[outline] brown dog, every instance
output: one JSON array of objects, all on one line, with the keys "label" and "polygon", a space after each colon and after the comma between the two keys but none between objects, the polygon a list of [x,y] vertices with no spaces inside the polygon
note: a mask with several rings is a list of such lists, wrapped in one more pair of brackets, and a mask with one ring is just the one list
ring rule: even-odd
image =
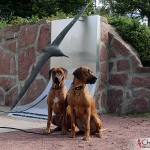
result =
[{"label": "brown dog", "polygon": [[[49,93],[47,102],[48,106],[48,114],[47,127],[45,131],[46,133],[50,133],[50,131],[51,123],[52,123],[57,126],[61,128],[62,124],[62,121],[64,105],[66,98],[67,93],[67,89],[65,85],[65,81],[67,74],[67,70],[63,68],[52,68],[49,72],[49,77],[50,79],[52,74],[52,86]],[[56,113],[54,114],[56,115],[52,116],[52,112]],[[62,127],[62,133],[64,129]]]},{"label": "brown dog", "polygon": [[89,140],[90,138],[90,133],[97,133],[98,137],[101,137],[102,135],[102,130],[101,132],[102,124],[102,123],[98,115],[96,110],[95,103],[94,99],[92,97],[89,92],[88,87],[86,84],[93,84],[95,83],[97,78],[93,75],[91,70],[87,67],[86,66],[82,66],[74,71],[73,73],[74,77],[73,82],[69,91],[68,92],[67,97],[67,101],[69,105],[71,108],[71,137],[74,138],[75,136],[75,129],[76,125],[78,127],[80,131],[84,131],[85,133],[84,140]]}]

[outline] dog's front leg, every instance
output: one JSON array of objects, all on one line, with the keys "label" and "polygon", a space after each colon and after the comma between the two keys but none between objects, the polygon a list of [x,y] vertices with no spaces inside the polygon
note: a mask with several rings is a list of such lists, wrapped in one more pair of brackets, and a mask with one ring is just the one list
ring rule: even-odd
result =
[{"label": "dog's front leg", "polygon": [[67,102],[65,102],[63,108],[63,115],[62,128],[62,133],[60,134],[65,135],[67,131],[67,106],[68,106]]},{"label": "dog's front leg", "polygon": [[93,118],[94,116],[94,120],[97,128],[98,134],[97,134],[99,138],[102,137],[102,123],[99,117],[97,116],[99,115],[94,115]]},{"label": "dog's front leg", "polygon": [[86,110],[85,121],[85,135],[83,139],[84,140],[86,141],[90,139],[90,122],[91,112],[90,107]]},{"label": "dog's front leg", "polygon": [[69,137],[74,138],[75,138],[75,126],[76,128],[75,121],[75,113],[74,108],[71,108],[71,136]]},{"label": "dog's front leg", "polygon": [[49,105],[48,107],[48,114],[47,127],[45,131],[46,133],[50,133],[50,129],[52,116],[52,109]]}]

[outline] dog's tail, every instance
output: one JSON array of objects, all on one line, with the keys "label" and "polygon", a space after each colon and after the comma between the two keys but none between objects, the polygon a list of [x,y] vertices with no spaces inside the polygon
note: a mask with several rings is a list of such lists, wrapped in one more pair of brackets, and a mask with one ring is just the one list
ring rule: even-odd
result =
[{"label": "dog's tail", "polygon": [[108,128],[104,128],[100,131],[104,132],[102,131],[106,131],[110,132],[112,131]]}]

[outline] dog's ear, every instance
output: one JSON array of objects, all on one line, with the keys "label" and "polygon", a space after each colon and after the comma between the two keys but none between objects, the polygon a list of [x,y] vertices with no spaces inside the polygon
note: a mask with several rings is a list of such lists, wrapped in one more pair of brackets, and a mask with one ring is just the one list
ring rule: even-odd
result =
[{"label": "dog's ear", "polygon": [[49,80],[51,77],[52,70],[55,68],[52,68],[49,72]]},{"label": "dog's ear", "polygon": [[80,79],[82,74],[81,69],[82,71],[82,67],[78,68],[73,72],[73,74],[77,79]]},{"label": "dog's ear", "polygon": [[65,76],[65,80],[67,77],[68,71],[64,68],[62,68],[64,72]]}]

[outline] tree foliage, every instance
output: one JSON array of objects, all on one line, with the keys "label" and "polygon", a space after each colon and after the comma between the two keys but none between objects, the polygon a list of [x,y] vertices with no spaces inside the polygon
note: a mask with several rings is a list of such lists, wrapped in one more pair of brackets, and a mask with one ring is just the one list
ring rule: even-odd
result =
[{"label": "tree foliage", "polygon": [[84,6],[88,3],[92,1],[90,0],[75,0],[77,1],[73,0],[58,0],[59,2],[59,8],[61,8],[63,12],[67,14],[69,13],[78,14],[76,13],[80,10],[78,9],[82,9],[80,8]]},{"label": "tree foliage", "polygon": [[40,18],[52,15],[53,13],[53,15],[57,14],[55,13],[59,11],[58,1],[54,0],[30,0],[33,2],[32,11],[33,11],[32,15],[36,15],[40,17]]},{"label": "tree foliage", "polygon": [[131,18],[123,16],[112,16],[114,17],[109,17],[109,23],[115,27],[121,36],[122,37],[126,40],[136,49],[139,54],[141,60],[144,66],[150,66],[150,32],[150,28],[144,25],[141,25],[139,19]]},{"label": "tree foliage", "polygon": [[142,18],[147,17],[148,19],[148,26],[150,26],[150,0],[130,0],[132,1],[128,0],[102,0],[103,5],[104,3],[105,8],[108,8],[109,6],[109,10],[111,14],[129,15],[132,17],[132,16],[136,17],[140,17]]},{"label": "tree foliage", "polygon": [[0,15],[3,15],[5,13],[12,14],[13,16],[17,16],[24,17],[31,16],[32,12],[32,5],[33,5],[31,1],[32,0],[18,0],[20,1],[16,0],[1,0],[0,3],[0,10],[1,14]]},{"label": "tree foliage", "polygon": [[[36,15],[41,18],[43,17],[47,17],[52,15],[56,15],[56,13],[61,12],[68,14],[70,14],[70,13],[74,15],[77,14],[78,10],[80,9],[88,3],[92,1],[90,0],[53,0],[16,0],[1,0],[0,3],[0,11],[2,16],[2,11],[4,12],[9,11],[11,15],[13,12],[13,16],[26,17],[31,17],[32,15]],[[92,8],[92,5],[91,6]]]}]

